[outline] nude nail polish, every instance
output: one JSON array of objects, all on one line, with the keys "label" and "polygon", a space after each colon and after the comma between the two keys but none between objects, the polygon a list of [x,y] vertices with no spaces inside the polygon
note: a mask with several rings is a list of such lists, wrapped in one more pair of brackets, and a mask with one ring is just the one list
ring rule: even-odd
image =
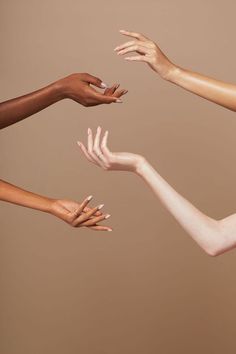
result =
[{"label": "nude nail polish", "polygon": [[108,88],[108,85],[106,83],[102,82],[100,86],[102,86],[100,87],[104,89]]},{"label": "nude nail polish", "polygon": [[107,219],[112,215],[109,214],[108,213],[105,217],[105,219]]},{"label": "nude nail polish", "polygon": [[89,201],[94,197],[91,195],[86,199]]},{"label": "nude nail polish", "polygon": [[104,206],[104,204],[100,204],[97,209],[99,210],[103,208]]}]

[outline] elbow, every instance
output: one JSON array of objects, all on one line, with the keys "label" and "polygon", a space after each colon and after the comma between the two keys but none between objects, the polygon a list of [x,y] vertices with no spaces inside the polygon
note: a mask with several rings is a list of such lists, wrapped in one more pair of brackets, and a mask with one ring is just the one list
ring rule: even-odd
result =
[{"label": "elbow", "polygon": [[208,248],[207,248],[204,250],[207,255],[211,257],[216,257],[222,254],[223,253],[225,252],[221,249],[216,247],[210,247]]},{"label": "elbow", "polygon": [[209,237],[207,237],[208,241],[204,246],[203,248],[206,254],[211,257],[216,257],[221,255],[226,252],[228,248],[227,245],[224,229],[222,229],[222,227],[221,222],[217,221],[214,220],[214,221],[210,231],[209,229]]}]

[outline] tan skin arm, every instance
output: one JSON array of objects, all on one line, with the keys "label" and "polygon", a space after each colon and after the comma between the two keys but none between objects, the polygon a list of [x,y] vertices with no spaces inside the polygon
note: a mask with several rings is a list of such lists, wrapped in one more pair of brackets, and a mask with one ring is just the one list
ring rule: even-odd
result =
[{"label": "tan skin arm", "polygon": [[132,32],[121,30],[121,34],[132,38],[133,39],[115,48],[115,52],[119,55],[124,55],[132,53],[136,53],[139,55],[124,57],[128,61],[145,62],[158,74],[164,79],[181,87],[199,96],[224,107],[233,111],[236,111],[236,85],[217,80],[182,68],[170,61],[168,57],[166,56],[155,42],[140,33]]},{"label": "tan skin arm", "polygon": [[87,227],[92,230],[99,231],[113,231],[110,227],[99,225],[100,222],[109,218],[110,214],[103,214],[99,211],[105,206],[102,204],[93,208],[89,208],[88,203],[92,200],[92,196],[88,197],[81,203],[69,200],[51,199],[25,190],[15,186],[0,179],[0,200],[33,209],[48,213],[55,216],[74,227]]},{"label": "tan skin arm", "polygon": [[[122,102],[121,97],[129,91],[122,89],[118,90],[120,85],[116,84],[109,88],[102,80],[87,73],[77,73],[68,76],[34,92],[0,103],[0,129],[1,129],[18,122],[34,114],[59,101],[68,98],[86,107],[96,106],[101,104],[120,103]],[[90,85],[92,85],[105,91],[100,92]]]},{"label": "tan skin arm", "polygon": [[108,171],[116,170],[119,171],[127,171],[132,172],[139,176],[148,185],[164,206],[183,228],[192,239],[210,256],[217,256],[236,247],[236,213],[220,220],[216,220],[208,216],[202,212],[182,196],[161,177],[155,169],[142,156],[130,153],[122,152],[115,153],[110,151],[107,145],[108,133],[107,131],[102,138],[100,126],[94,137],[92,131],[88,129],[88,141],[87,146],[80,142],[78,144],[82,152],[89,161],[102,168]]}]

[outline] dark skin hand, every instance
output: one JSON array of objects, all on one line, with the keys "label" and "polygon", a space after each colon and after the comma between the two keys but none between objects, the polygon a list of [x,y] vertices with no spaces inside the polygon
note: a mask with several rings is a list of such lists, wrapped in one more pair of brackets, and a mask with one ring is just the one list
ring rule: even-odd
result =
[{"label": "dark skin hand", "polygon": [[[86,107],[96,106],[101,104],[120,103],[122,102],[121,97],[129,91],[120,88],[118,84],[114,85],[110,88],[98,78],[86,73],[76,73],[70,75],[34,92],[0,103],[0,129],[1,129],[18,122],[40,111],[57,102],[67,98],[71,99],[80,104]],[[99,91],[92,86],[94,86],[105,91]]]}]

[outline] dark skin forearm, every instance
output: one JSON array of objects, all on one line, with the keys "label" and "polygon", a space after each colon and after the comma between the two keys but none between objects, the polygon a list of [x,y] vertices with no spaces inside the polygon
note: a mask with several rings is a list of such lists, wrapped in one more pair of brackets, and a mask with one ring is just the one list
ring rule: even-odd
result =
[{"label": "dark skin forearm", "polygon": [[[103,104],[116,103],[122,102],[120,97],[125,94],[128,90],[118,90],[119,85],[114,85],[109,89],[100,79],[88,74],[82,73],[70,75],[34,92],[0,103],[0,129],[1,129],[18,122],[38,112],[63,99],[68,98],[87,107]],[[106,89],[103,92],[96,90],[91,85],[95,86],[101,89]]]},{"label": "dark skin forearm", "polygon": [[16,98],[0,103],[0,129],[1,129],[18,122],[38,112],[59,101],[62,97],[58,88],[57,87],[56,82],[50,85],[38,90],[20,97]]}]

